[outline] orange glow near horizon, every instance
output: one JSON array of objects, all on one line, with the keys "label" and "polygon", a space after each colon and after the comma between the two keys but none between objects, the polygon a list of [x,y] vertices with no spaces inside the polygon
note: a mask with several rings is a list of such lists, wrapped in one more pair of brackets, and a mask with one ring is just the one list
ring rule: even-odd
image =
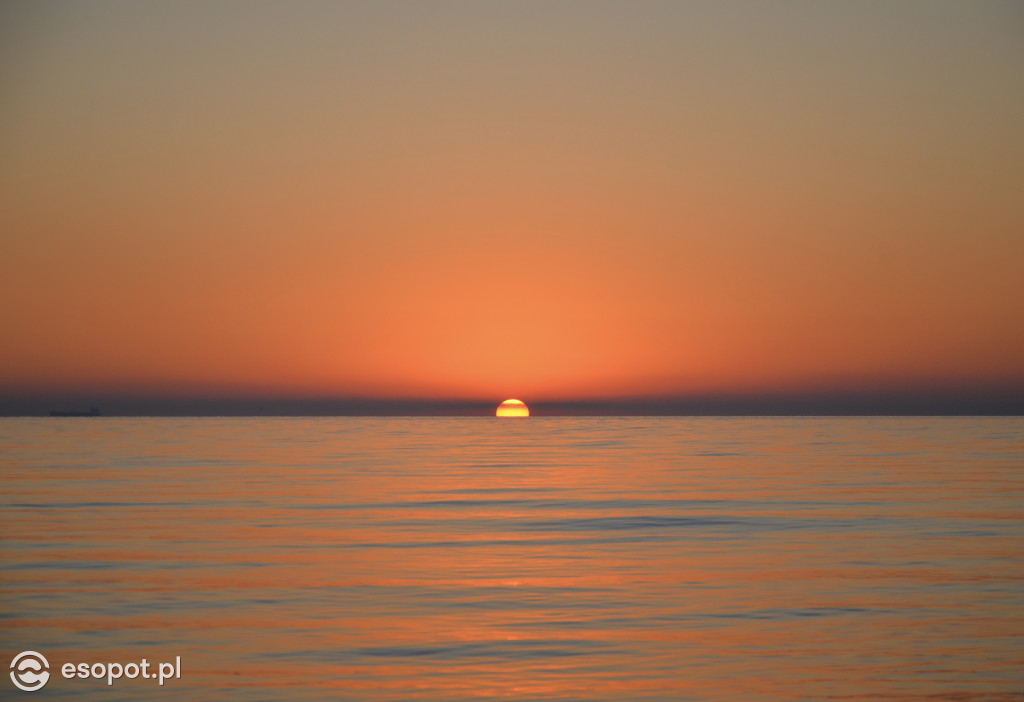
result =
[{"label": "orange glow near horizon", "polygon": [[0,395],[53,393],[493,399],[511,390],[535,400],[863,388],[1024,385],[1024,217],[1018,185],[1024,178],[1020,39],[983,12],[964,6],[923,32],[896,9],[850,6],[815,9],[820,36],[796,7],[770,5],[738,13],[710,4],[572,5],[538,12],[514,3],[392,12],[372,4],[340,3],[286,13],[272,3],[254,2],[238,23],[229,8],[206,15],[189,5],[127,5],[116,12],[79,3],[71,20],[36,3],[21,4],[0,22],[9,32],[5,107],[0,118]]},{"label": "orange glow near horizon", "polygon": [[515,399],[509,399],[502,402],[496,410],[496,417],[529,417],[530,413],[526,404],[519,400]]}]

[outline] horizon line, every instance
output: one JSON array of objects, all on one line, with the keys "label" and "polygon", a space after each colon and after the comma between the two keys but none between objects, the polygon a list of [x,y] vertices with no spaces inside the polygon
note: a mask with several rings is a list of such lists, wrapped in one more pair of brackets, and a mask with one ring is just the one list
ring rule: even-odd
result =
[{"label": "horizon line", "polygon": [[[998,389],[861,390],[852,391],[683,395],[524,400],[534,416],[1024,416],[1024,391],[1017,387],[1006,387]],[[492,416],[501,399],[360,397],[190,396],[65,393],[40,394],[0,397],[0,416],[48,416],[51,411],[82,411],[97,406],[104,416],[199,416]]]}]

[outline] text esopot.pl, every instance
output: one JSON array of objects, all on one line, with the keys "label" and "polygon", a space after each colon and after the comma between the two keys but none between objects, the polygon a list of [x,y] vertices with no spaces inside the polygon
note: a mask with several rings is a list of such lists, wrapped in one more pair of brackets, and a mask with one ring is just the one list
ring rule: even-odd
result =
[{"label": "text esopot.pl", "polygon": [[66,663],[61,667],[61,673],[64,678],[94,678],[99,679],[106,678],[108,685],[113,685],[113,681],[123,677],[131,679],[140,678],[157,680],[161,687],[167,679],[181,679],[181,657],[177,656],[174,663],[164,662],[152,664],[144,658],[139,663],[131,662],[123,665],[119,663],[82,663],[78,664]]},{"label": "text esopot.pl", "polygon": [[[108,686],[121,678],[134,679],[156,680],[160,686],[164,686],[166,680],[181,678],[181,657],[176,655],[174,663],[167,662],[151,663],[144,657],[140,663],[133,662],[124,664],[114,662],[108,663],[64,663],[60,668],[62,677],[66,679],[105,679]],[[13,684],[23,691],[34,692],[44,687],[50,680],[50,664],[46,657],[37,651],[27,650],[15,656],[10,665],[10,677]]]}]

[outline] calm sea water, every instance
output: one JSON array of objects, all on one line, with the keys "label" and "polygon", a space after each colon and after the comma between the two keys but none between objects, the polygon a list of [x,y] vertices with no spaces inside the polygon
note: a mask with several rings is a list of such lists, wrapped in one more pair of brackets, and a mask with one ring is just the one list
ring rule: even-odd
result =
[{"label": "calm sea water", "polygon": [[[342,700],[1024,700],[1024,418],[534,418],[522,420],[422,418],[124,419],[0,419],[0,618],[3,661],[28,648],[48,657],[52,677],[39,699]],[[170,661],[181,656],[180,680],[63,680],[63,663]],[[3,679],[0,697],[24,695]]]}]

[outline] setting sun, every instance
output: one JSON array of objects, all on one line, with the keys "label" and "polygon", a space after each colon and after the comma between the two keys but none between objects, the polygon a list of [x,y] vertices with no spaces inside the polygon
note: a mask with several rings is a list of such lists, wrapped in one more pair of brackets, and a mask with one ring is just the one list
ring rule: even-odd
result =
[{"label": "setting sun", "polygon": [[516,399],[508,399],[500,404],[496,411],[496,417],[529,417],[529,410],[525,403]]}]

